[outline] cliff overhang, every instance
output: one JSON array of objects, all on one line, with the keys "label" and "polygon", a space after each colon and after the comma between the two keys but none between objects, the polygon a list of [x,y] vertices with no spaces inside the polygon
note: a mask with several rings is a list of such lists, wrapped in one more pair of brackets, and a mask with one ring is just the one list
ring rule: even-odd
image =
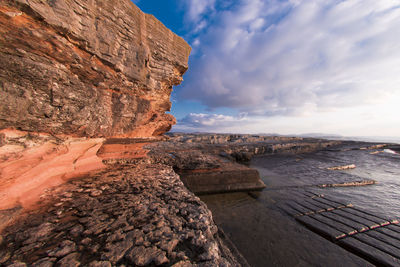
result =
[{"label": "cliff overhang", "polygon": [[142,12],[128,0],[114,1],[65,1],[17,0],[3,2],[0,6],[0,100],[0,129],[11,128],[26,131],[69,135],[77,137],[150,137],[160,135],[168,131],[175,122],[174,116],[164,113],[171,108],[170,96],[173,85],[178,85],[182,80],[182,76],[188,67],[187,63],[191,48],[183,39],[173,33],[154,17]]}]

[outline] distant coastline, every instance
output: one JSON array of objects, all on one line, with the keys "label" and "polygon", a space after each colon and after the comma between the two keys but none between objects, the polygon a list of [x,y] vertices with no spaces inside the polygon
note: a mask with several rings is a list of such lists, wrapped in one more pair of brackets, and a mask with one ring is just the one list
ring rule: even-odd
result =
[{"label": "distant coastline", "polygon": [[[333,140],[346,141],[356,141],[377,143],[393,143],[400,144],[400,137],[388,136],[344,136],[336,134],[316,133],[292,134],[265,133],[257,133],[249,135],[270,136],[277,136],[292,137],[313,138]],[[169,133],[180,133],[211,134],[211,132],[200,132],[202,131],[196,132],[176,130],[172,129]],[[217,132],[223,134],[235,134],[246,135],[250,133],[239,133]]]}]

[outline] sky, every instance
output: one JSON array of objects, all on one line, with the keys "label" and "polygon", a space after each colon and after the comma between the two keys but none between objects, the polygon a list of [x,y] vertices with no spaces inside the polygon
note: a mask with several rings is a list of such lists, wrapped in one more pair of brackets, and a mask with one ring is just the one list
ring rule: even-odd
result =
[{"label": "sky", "polygon": [[387,136],[400,137],[400,0],[239,0],[235,1],[221,0],[133,0],[144,12],[152,14],[174,32],[184,38],[192,48],[188,70],[184,76],[184,82],[179,86],[175,87],[171,97],[172,105],[171,113],[177,118],[178,123],[173,127],[173,131],[206,132],[298,134],[311,133],[337,134],[347,136]]}]

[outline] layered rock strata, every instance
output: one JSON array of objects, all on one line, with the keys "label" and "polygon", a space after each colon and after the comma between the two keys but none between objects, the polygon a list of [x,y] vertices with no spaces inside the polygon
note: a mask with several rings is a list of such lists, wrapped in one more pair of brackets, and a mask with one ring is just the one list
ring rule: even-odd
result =
[{"label": "layered rock strata", "polygon": [[180,176],[182,180],[189,189],[197,194],[206,194],[224,192],[247,191],[252,191],[261,190],[266,187],[261,179],[257,170],[245,166],[253,156],[260,155],[280,153],[305,153],[327,148],[340,143],[340,141],[333,141],[309,138],[291,137],[244,135],[220,134],[194,134],[168,133],[169,139],[163,142],[159,142],[148,146],[150,150],[149,156],[154,162],[166,164],[174,167],[174,169]]},{"label": "layered rock strata", "polygon": [[[184,40],[174,34],[153,16],[142,13],[130,0],[106,1],[60,0],[49,1],[35,0],[0,1],[0,200],[0,230],[14,220],[24,209],[32,209],[46,191],[69,180],[92,174],[105,168],[103,161],[113,160],[120,149],[126,151],[127,147],[108,147],[104,138],[112,136],[153,138],[169,130],[175,119],[166,113],[171,105],[169,98],[173,85],[179,84],[186,69],[190,48]],[[139,147],[129,146],[129,157],[143,157],[147,152]]]},{"label": "layered rock strata", "polygon": [[[34,209],[24,210],[18,207],[0,211],[0,219],[12,218],[11,225],[2,231],[0,250],[0,264],[6,265],[15,264],[33,266],[102,266],[136,265],[217,266],[246,266],[247,264],[234,247],[218,230],[212,219],[211,213],[202,202],[187,189],[173,170],[192,175],[192,179],[186,180],[186,184],[194,191],[199,188],[199,177],[193,177],[195,173],[205,174],[206,179],[213,178],[217,182],[202,189],[209,192],[218,191],[235,191],[239,189],[228,186],[258,183],[259,178],[246,180],[244,173],[252,170],[247,167],[234,162],[234,157],[226,155],[228,146],[236,154],[247,148],[267,145],[262,143],[242,143],[239,148],[229,143],[222,146],[200,142],[182,142],[173,137],[168,140],[155,142],[143,139],[114,139],[103,140],[95,155],[83,158],[100,160],[104,166],[98,169],[96,173],[81,175],[53,189],[48,189],[39,196],[40,201]],[[53,143],[66,144],[65,140],[42,134],[38,136],[3,134],[4,150],[20,145],[21,152],[24,146],[29,150],[30,141],[33,145]],[[319,140],[320,146],[328,146],[331,142]],[[282,145],[288,145],[289,140],[280,140]],[[222,174],[232,171],[231,176]],[[273,137],[275,146],[279,141]],[[74,162],[80,162],[78,156]],[[297,139],[296,144],[303,143]],[[241,176],[242,181],[236,181]]]},{"label": "layered rock strata", "polygon": [[70,182],[49,192],[42,198],[42,207],[22,217],[15,223],[4,231],[0,247],[0,265],[18,264],[22,266],[150,266],[158,265],[191,266],[237,266],[242,265],[218,237],[218,230],[212,219],[211,213],[202,201],[186,189],[171,167],[157,164],[139,164],[135,167],[116,165],[99,174]]},{"label": "layered rock strata", "polygon": [[28,131],[89,137],[107,137],[111,136],[138,137],[156,136],[168,131],[176,120],[170,115],[164,113],[172,107],[169,98],[173,85],[179,84],[186,69],[190,48],[184,40],[174,34],[154,17],[143,13],[129,0],[108,1],[60,0],[49,1],[35,0],[16,0],[0,2],[0,115],[0,129],[11,128]]},{"label": "layered rock strata", "polygon": [[57,137],[44,133],[33,133],[17,131],[1,130],[0,159],[0,231],[17,217],[21,210],[33,208],[38,201],[40,201],[42,195],[50,188],[58,186],[73,178],[78,178],[103,169],[106,167],[101,158],[96,155],[103,143],[104,139],[100,138],[75,138],[66,136],[62,137]]}]

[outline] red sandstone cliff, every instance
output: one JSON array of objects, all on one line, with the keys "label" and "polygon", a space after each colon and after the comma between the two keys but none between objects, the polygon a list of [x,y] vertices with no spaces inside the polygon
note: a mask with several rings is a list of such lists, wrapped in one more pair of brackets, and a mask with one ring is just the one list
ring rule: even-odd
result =
[{"label": "red sandstone cliff", "polygon": [[130,0],[0,0],[0,265],[5,266],[199,266],[240,266],[219,235],[208,208],[185,187],[171,167],[164,164],[152,164],[149,158],[143,159],[148,152],[144,146],[154,137],[168,131],[176,119],[165,113],[171,106],[169,98],[173,85],[179,84],[186,69],[190,48],[183,39],[175,35],[152,16],[144,14]]},{"label": "red sandstone cliff", "polygon": [[171,108],[170,96],[173,86],[180,83],[187,68],[190,47],[184,40],[173,33],[154,17],[143,13],[130,0],[94,1],[78,0],[54,0],[50,1],[34,0],[0,1],[0,211],[18,206],[27,207],[36,202],[47,188],[57,186],[72,178],[105,168],[101,160],[109,160],[121,153],[127,153],[132,157],[143,157],[146,151],[135,145],[123,148],[117,145],[103,145],[105,137],[153,137],[168,131],[175,122],[174,116],[164,113]]},{"label": "red sandstone cliff", "polygon": [[60,0],[51,1],[33,0],[1,1],[0,11],[0,129],[15,128],[19,130],[91,137],[146,137],[159,135],[169,130],[175,122],[174,116],[164,113],[170,110],[171,104],[169,100],[173,85],[178,85],[182,80],[182,76],[186,70],[190,47],[183,39],[177,36],[151,15],[144,14],[130,0],[114,0],[110,1]]}]

